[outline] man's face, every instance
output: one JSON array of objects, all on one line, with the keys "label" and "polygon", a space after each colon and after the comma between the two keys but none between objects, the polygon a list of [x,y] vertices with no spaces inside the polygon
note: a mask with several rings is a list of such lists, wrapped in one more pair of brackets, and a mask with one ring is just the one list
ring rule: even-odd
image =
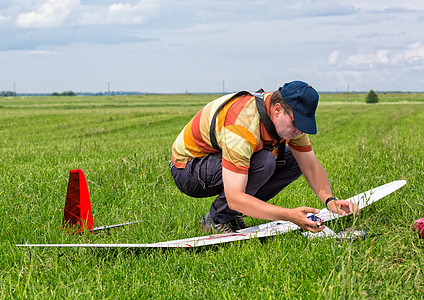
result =
[{"label": "man's face", "polygon": [[273,119],[272,119],[277,132],[280,137],[284,139],[289,140],[296,136],[297,136],[303,133],[298,129],[296,127],[294,123],[293,118],[281,105],[282,104],[277,103],[274,107],[273,110]]}]

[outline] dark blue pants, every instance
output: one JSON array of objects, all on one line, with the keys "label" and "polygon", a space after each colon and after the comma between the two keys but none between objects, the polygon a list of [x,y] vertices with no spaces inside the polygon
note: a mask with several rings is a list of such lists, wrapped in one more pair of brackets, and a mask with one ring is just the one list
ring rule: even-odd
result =
[{"label": "dark blue pants", "polygon": [[[222,157],[220,152],[215,154],[210,154],[205,157],[192,159],[187,165],[185,169],[179,169],[174,166],[171,167],[171,173],[178,188],[182,192],[192,197],[200,198],[218,195],[210,209],[210,214],[213,219],[221,223],[226,223],[233,220],[240,213],[229,208],[224,192],[222,178]],[[264,150],[254,153],[251,158],[246,189],[246,193],[262,200],[267,201],[275,196],[290,183],[298,178],[302,175],[300,169],[289,148],[290,147],[286,147],[285,159],[286,161],[285,165],[277,167],[275,157],[271,152]]]}]

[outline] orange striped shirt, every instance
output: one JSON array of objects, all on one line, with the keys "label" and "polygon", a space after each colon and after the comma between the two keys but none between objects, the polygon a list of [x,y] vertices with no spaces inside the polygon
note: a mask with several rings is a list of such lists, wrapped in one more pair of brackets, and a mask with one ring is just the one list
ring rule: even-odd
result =
[{"label": "orange striped shirt", "polygon": [[[222,108],[217,117],[215,131],[218,144],[222,150],[222,166],[231,171],[242,174],[247,174],[250,164],[250,159],[253,153],[263,149],[264,145],[274,145],[277,143],[266,130],[261,120],[257,110],[254,96],[250,95],[246,95],[233,98]],[[212,153],[219,152],[211,146],[210,137],[210,126],[212,117],[219,106],[235,94],[229,94],[221,97],[209,103],[198,112],[179,134],[172,147],[172,161],[177,168],[185,168],[186,164],[192,159],[196,157],[200,158]],[[307,134],[302,134],[286,142],[289,146],[298,151],[307,152],[312,150],[311,144]],[[270,113],[270,103],[271,93],[264,93],[265,105],[269,115]]]}]

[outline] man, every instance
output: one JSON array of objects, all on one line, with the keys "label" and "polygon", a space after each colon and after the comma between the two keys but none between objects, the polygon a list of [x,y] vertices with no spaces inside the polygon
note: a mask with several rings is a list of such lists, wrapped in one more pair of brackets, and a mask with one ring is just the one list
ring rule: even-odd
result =
[{"label": "man", "polygon": [[319,213],[317,209],[309,207],[301,207],[290,209],[266,203],[293,181],[303,175],[315,193],[332,212],[344,215],[354,213],[359,214],[359,209],[357,205],[345,200],[338,200],[332,193],[326,172],[319,162],[313,151],[308,135],[316,133],[315,113],[319,97],[317,92],[307,83],[300,81],[294,81],[285,84],[273,93],[254,93],[242,92],[221,97],[211,102],[201,109],[180,133],[172,147],[171,173],[178,188],[187,195],[198,198],[218,195],[207,214],[202,219],[200,223],[205,229],[213,229],[219,233],[228,233],[246,227],[243,215],[268,220],[288,220],[312,232],[320,232],[324,227],[308,218],[307,213]]}]

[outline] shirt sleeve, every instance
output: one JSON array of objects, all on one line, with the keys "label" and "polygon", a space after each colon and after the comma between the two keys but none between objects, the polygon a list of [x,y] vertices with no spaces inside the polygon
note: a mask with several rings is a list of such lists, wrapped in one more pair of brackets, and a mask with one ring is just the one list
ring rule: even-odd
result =
[{"label": "shirt sleeve", "polygon": [[291,148],[297,151],[302,152],[307,152],[312,151],[312,146],[309,137],[309,135],[305,133],[302,134],[297,136],[291,139],[288,144]]}]

